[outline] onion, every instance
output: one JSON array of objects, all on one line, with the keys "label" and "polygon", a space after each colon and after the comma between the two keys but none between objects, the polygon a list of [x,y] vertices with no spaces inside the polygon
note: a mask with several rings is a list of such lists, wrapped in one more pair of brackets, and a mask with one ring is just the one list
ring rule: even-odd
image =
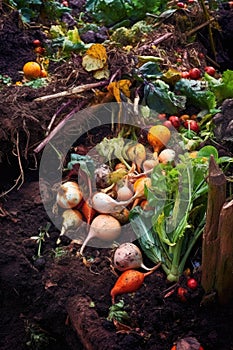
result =
[{"label": "onion", "polygon": [[[77,210],[72,209],[68,209],[64,211],[62,215],[63,220],[62,227],[60,235],[61,236],[65,234],[65,232],[69,229],[74,229],[79,227],[83,221],[82,218],[82,214]],[[61,243],[60,242],[60,237],[59,237],[57,241],[57,244]]]},{"label": "onion", "polygon": [[73,208],[77,206],[81,201],[83,196],[81,190],[79,186],[76,182],[70,181],[67,182],[61,185],[58,191],[56,200],[58,205],[63,208]]},{"label": "onion", "polygon": [[98,192],[94,194],[92,198],[92,207],[97,211],[100,213],[104,214],[108,214],[121,211],[123,209],[130,203],[133,197],[126,201],[121,201],[119,202],[115,200],[108,195],[104,193],[100,192]]},{"label": "onion", "polygon": [[147,268],[143,263],[142,255],[140,250],[135,244],[131,243],[122,243],[115,251],[114,256],[113,261],[114,259],[114,267],[118,269],[120,271],[124,271],[130,269],[136,268],[140,268],[140,267],[146,270],[150,270],[153,268]]},{"label": "onion", "polygon": [[159,161],[154,159],[148,159],[144,161],[143,164],[143,169],[144,173],[148,173],[153,171],[151,170],[153,170],[155,166],[159,164]]},{"label": "onion", "polygon": [[91,223],[89,232],[81,247],[80,252],[81,256],[83,253],[83,251],[89,240],[93,238],[98,238],[104,241],[109,241],[109,242],[114,240],[120,235],[121,231],[121,225],[118,220],[110,215],[103,214],[99,214]]}]

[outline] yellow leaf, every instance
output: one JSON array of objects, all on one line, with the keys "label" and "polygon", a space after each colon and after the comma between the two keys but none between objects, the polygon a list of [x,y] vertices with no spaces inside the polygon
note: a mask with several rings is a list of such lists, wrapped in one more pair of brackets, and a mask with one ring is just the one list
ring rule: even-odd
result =
[{"label": "yellow leaf", "polygon": [[117,82],[111,82],[108,86],[107,88],[110,93],[114,96],[117,102],[121,102],[120,92],[122,92],[125,96],[130,97],[130,92],[129,87],[131,86],[131,82],[129,80],[125,79]]},{"label": "yellow leaf", "polygon": [[110,75],[110,72],[107,65],[106,64],[103,68],[103,69],[96,70],[93,75],[95,79],[101,80],[102,79],[108,79]]},{"label": "yellow leaf", "polygon": [[86,54],[93,57],[94,58],[98,59],[103,62],[104,65],[107,61],[107,53],[105,47],[101,44],[94,44],[87,50]]},{"label": "yellow leaf", "polygon": [[95,71],[103,68],[104,67],[104,63],[99,59],[89,55],[85,55],[82,60],[82,65],[85,70],[89,72],[90,71]]}]

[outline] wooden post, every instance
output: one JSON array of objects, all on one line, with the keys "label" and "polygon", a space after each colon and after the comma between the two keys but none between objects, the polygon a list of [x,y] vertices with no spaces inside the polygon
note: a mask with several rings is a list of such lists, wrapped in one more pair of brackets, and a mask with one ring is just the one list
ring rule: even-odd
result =
[{"label": "wooden post", "polygon": [[220,214],[218,232],[220,243],[220,249],[218,253],[218,256],[216,272],[215,288],[217,293],[218,300],[220,304],[226,304],[230,302],[233,298],[233,199],[229,202],[224,204]]},{"label": "wooden post", "polygon": [[208,198],[207,210],[206,223],[203,236],[202,251],[202,276],[201,283],[206,293],[210,292],[214,289],[215,285],[216,271],[216,264],[219,257],[219,253],[220,245],[218,234],[219,220],[221,209],[226,199],[226,179],[223,173],[216,163],[212,155],[210,158],[209,170],[208,183],[209,187]]}]

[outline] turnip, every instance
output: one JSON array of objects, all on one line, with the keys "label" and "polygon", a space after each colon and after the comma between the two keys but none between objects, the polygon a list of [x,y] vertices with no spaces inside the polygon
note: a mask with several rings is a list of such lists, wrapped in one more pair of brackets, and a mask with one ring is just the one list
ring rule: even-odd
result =
[{"label": "turnip", "polygon": [[126,242],[122,244],[115,250],[113,259],[114,267],[118,269],[120,271],[124,271],[130,269],[136,268],[140,268],[140,267],[146,270],[150,270],[152,269],[146,267],[143,263],[143,261],[142,254],[140,250],[135,244]]},{"label": "turnip", "polygon": [[98,212],[104,214],[108,214],[121,211],[123,209],[131,202],[133,197],[128,200],[124,201],[119,201],[119,202],[110,197],[109,195],[101,192],[98,192],[94,194],[92,198],[92,207]]},{"label": "turnip", "polygon": [[[64,211],[62,215],[63,220],[62,227],[60,235],[61,236],[65,234],[65,232],[69,229],[74,229],[79,227],[83,221],[82,222],[82,217],[81,213],[77,210],[72,209],[68,209]],[[59,237],[57,241],[57,244],[61,243],[60,242],[60,237]]]},{"label": "turnip", "polygon": [[161,163],[165,164],[172,163],[174,161],[175,157],[175,151],[171,149],[166,149],[162,151],[161,151],[158,158],[160,162]]},{"label": "turnip", "polygon": [[110,215],[104,214],[100,214],[92,221],[88,234],[81,247],[80,252],[81,256],[83,253],[83,251],[88,242],[93,238],[97,238],[101,240],[110,242],[118,238],[121,232],[121,225],[118,220]]},{"label": "turnip", "polygon": [[76,207],[81,201],[83,197],[82,192],[79,186],[76,182],[70,181],[68,181],[61,185],[58,191],[56,199],[58,205],[63,208],[67,209]]}]

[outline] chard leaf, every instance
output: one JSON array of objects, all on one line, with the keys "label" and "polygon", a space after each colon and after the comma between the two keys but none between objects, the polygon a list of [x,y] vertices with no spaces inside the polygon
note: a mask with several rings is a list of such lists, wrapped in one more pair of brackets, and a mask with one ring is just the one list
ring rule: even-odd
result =
[{"label": "chard leaf", "polygon": [[152,83],[146,84],[144,90],[144,94],[145,104],[150,108],[154,110],[159,113],[177,114],[181,110],[185,108],[186,98],[185,96],[177,96],[174,92],[170,91],[169,86],[161,80],[157,79],[152,85]]},{"label": "chard leaf", "polygon": [[180,79],[175,85],[175,92],[178,92],[187,97],[187,102],[188,104],[192,104],[197,107],[200,108],[210,110],[215,108],[216,106],[216,101],[215,94],[206,88],[206,85],[203,85],[203,81],[199,80]]},{"label": "chard leaf", "polygon": [[158,63],[154,62],[148,62],[144,64],[138,69],[138,70],[140,74],[144,76],[146,79],[150,79],[154,78],[156,79],[162,76],[162,74]]}]

